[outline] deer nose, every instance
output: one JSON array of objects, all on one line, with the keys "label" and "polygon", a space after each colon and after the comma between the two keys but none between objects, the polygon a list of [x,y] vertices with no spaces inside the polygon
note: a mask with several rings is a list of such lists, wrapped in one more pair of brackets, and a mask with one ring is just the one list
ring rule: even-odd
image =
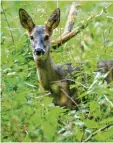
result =
[{"label": "deer nose", "polygon": [[44,54],[44,50],[40,48],[36,48],[38,49],[34,49],[36,50],[34,51],[36,55],[39,55]]}]

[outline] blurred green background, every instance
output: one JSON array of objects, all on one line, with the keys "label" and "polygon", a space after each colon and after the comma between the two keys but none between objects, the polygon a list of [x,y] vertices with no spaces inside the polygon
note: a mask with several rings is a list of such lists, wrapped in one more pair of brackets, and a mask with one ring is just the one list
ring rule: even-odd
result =
[{"label": "blurred green background", "polygon": [[[58,6],[61,10],[61,21],[58,29],[56,30],[51,38],[54,39],[60,36],[62,29],[64,28],[68,12],[71,5],[71,1],[2,1],[1,14],[1,56],[2,84],[2,97],[1,104],[2,110],[1,119],[2,125],[1,123],[2,137],[1,135],[2,142],[25,142],[25,141],[29,142],[58,141],[66,141],[70,142],[75,141],[79,142],[82,138],[82,133],[85,132],[84,138],[84,139],[93,131],[103,126],[107,123],[112,122],[112,116],[113,112],[110,109],[109,104],[105,105],[105,110],[101,109],[101,107],[97,99],[106,94],[107,94],[110,100],[112,100],[112,92],[107,86],[107,84],[103,93],[103,87],[96,85],[91,89],[90,93],[86,93],[89,98],[89,104],[81,103],[81,110],[77,111],[68,111],[68,109],[64,109],[59,107],[52,106],[52,99],[44,96],[46,95],[40,91],[38,87],[38,81],[35,64],[32,55],[29,40],[24,29],[22,27],[19,20],[18,12],[19,8],[24,8],[31,16],[34,21],[37,25],[43,25],[46,20],[53,10]],[[62,46],[59,50],[51,53],[54,63],[59,63],[72,62],[74,67],[79,62],[89,62],[91,66],[88,69],[86,66],[86,72],[91,74],[96,68],[96,64],[98,60],[103,59],[113,59],[113,5],[111,5],[104,13],[101,17],[93,19],[87,27],[87,28],[81,31],[82,32]],[[111,2],[91,2],[83,1],[85,2],[80,2],[80,6],[74,27],[75,28],[78,26],[92,14],[99,14],[102,9]],[[89,141],[113,141],[113,127],[105,133],[94,137]],[[86,118],[87,113],[92,113],[87,117]],[[92,123],[89,117],[92,116]],[[85,130],[83,132],[84,128],[83,124],[85,124]],[[81,42],[84,43],[81,47]],[[97,112],[94,114],[95,110]]]}]

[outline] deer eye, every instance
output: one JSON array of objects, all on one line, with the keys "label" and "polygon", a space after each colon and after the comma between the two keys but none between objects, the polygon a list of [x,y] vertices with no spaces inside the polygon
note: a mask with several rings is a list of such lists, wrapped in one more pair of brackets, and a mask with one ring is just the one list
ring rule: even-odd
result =
[{"label": "deer eye", "polygon": [[44,38],[45,41],[49,39],[49,35],[45,35]]},{"label": "deer eye", "polygon": [[30,36],[30,39],[33,40],[35,38],[32,36]]}]

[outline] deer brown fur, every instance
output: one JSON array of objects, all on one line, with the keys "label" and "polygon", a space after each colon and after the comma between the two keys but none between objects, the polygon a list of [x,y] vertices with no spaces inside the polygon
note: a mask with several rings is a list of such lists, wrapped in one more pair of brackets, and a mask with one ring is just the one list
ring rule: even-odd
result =
[{"label": "deer brown fur", "polygon": [[[34,60],[36,64],[38,75],[41,87],[45,90],[49,91],[54,98],[54,102],[56,105],[65,106],[72,108],[72,107],[74,103],[77,104],[74,102],[76,95],[76,93],[72,93],[69,86],[69,82],[66,79],[67,74],[71,73],[74,69],[72,68],[70,63],[61,65],[54,65],[51,58],[50,53],[51,44],[50,41],[50,37],[54,29],[59,25],[60,19],[60,12],[59,8],[57,8],[48,19],[45,25],[43,26],[36,26],[31,18],[28,14],[24,9],[20,9],[19,12],[20,21],[22,25],[28,32],[28,34],[31,40],[30,39],[31,42]],[[64,66],[67,68],[63,69],[63,67]]]}]

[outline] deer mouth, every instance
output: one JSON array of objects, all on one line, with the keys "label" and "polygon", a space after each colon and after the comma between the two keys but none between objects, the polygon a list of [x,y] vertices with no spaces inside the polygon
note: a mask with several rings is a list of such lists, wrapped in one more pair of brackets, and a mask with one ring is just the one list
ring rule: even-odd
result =
[{"label": "deer mouth", "polygon": [[39,56],[44,55],[45,51],[42,49],[35,49],[34,54],[35,52],[35,55]]}]

